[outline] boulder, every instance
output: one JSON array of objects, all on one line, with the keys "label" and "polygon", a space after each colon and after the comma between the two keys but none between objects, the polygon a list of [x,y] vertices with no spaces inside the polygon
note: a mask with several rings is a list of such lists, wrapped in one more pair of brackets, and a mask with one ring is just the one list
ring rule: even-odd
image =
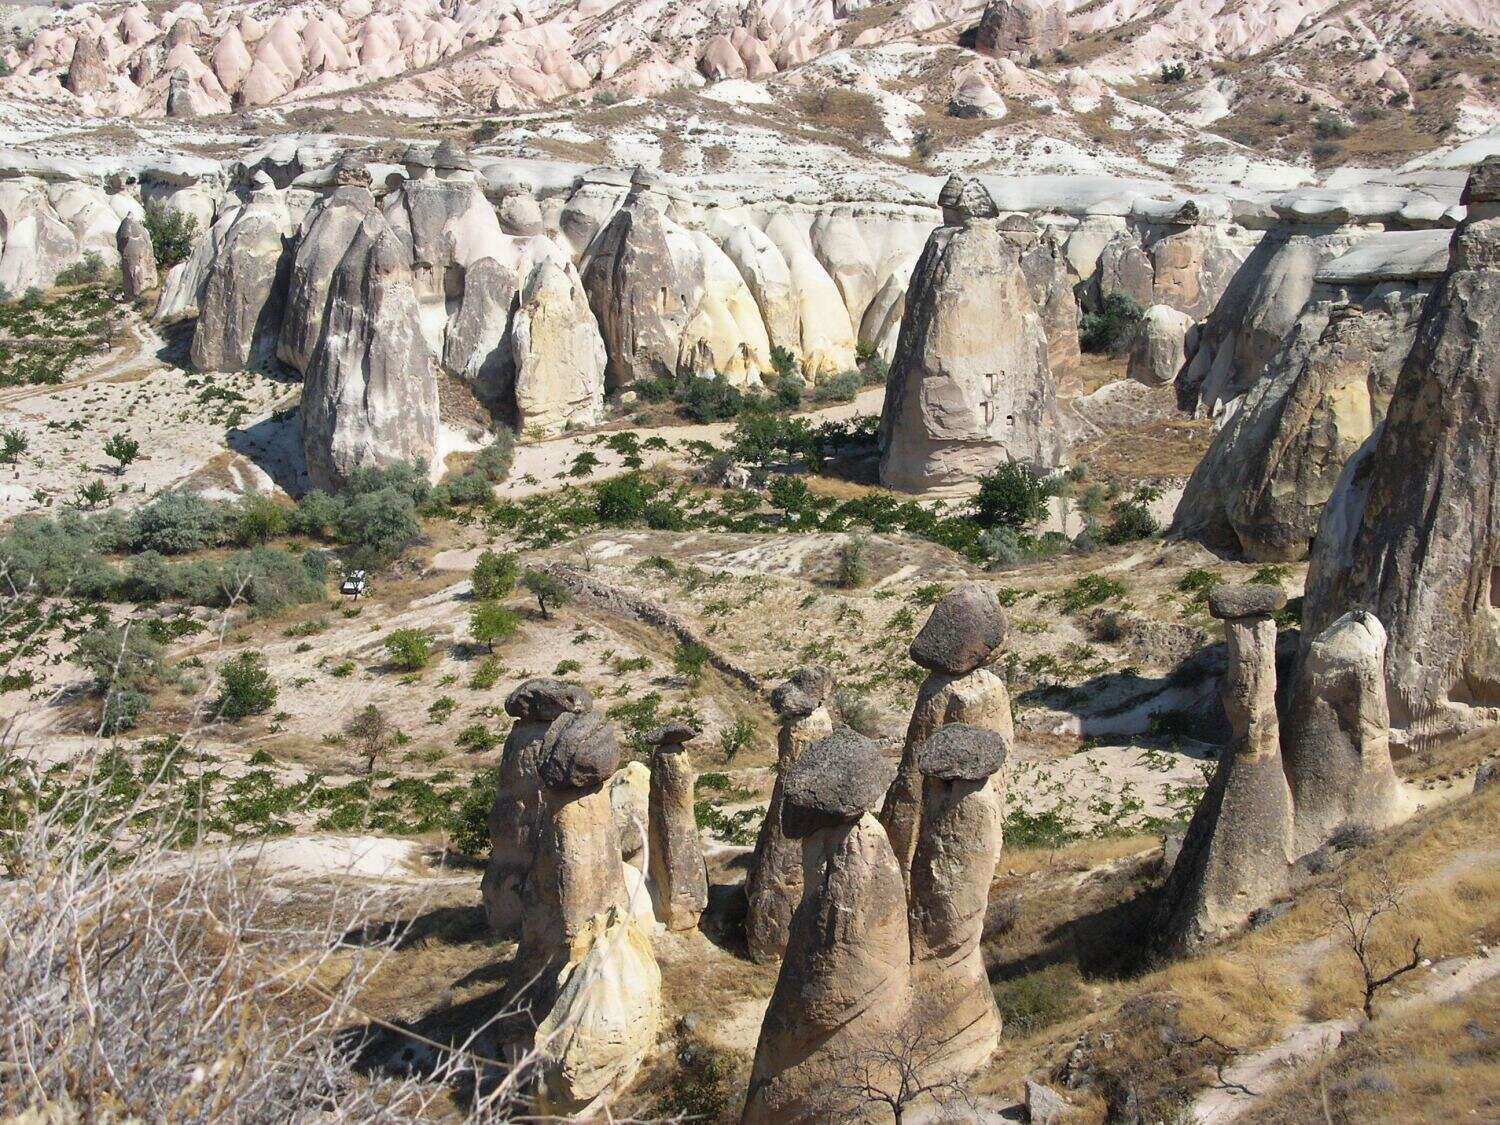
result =
[{"label": "boulder", "polygon": [[1399,821],[1403,811],[1402,793],[1390,759],[1389,716],[1384,679],[1385,630],[1373,614],[1357,609],[1341,617],[1313,639],[1300,666],[1282,732],[1283,753],[1295,811],[1294,858],[1308,854],[1332,840],[1343,828],[1381,830]]},{"label": "boulder", "polygon": [[261,185],[233,219],[213,260],[202,293],[190,354],[191,365],[198,371],[238,371],[269,355],[277,343],[290,260],[289,237],[294,227],[282,193]]},{"label": "boulder", "polygon": [[668,740],[665,729],[652,757],[650,783],[648,884],[656,918],[672,931],[694,930],[708,903],[707,878],[695,814],[694,787],[696,778],[684,740]]},{"label": "boulder", "polygon": [[306,372],[301,413],[302,440],[311,485],[335,492],[355,469],[404,461],[430,462],[437,446],[438,396],[433,360],[421,330],[409,243],[377,212],[366,215],[332,277],[324,328]]},{"label": "boulder", "polygon": [[505,712],[515,718],[548,722],[569,713],[581,713],[593,709],[593,698],[584,687],[553,678],[539,677],[524,681],[509,693],[504,703]]},{"label": "boulder", "polygon": [[1147,386],[1162,386],[1174,381],[1186,362],[1189,337],[1195,327],[1192,317],[1164,304],[1156,304],[1147,309],[1137,329],[1129,357],[1127,377]]},{"label": "boulder", "polygon": [[1070,1109],[1069,1103],[1053,1089],[1035,1081],[1028,1079],[1025,1088],[1025,1104],[1028,1121],[1033,1125],[1060,1125]]},{"label": "boulder", "polygon": [[912,661],[929,670],[962,676],[988,663],[1004,643],[1008,627],[1008,621],[995,593],[988,588],[977,584],[968,584],[952,590],[937,602],[923,626],[911,643],[909,653]]},{"label": "boulder", "polygon": [[595,711],[567,712],[558,717],[549,727],[544,743],[539,770],[542,781],[548,788],[591,790],[603,785],[619,766],[621,751],[613,725]]},{"label": "boulder", "polygon": [[142,296],[157,289],[159,282],[153,247],[149,233],[143,223],[133,215],[128,215],[120,224],[117,237],[118,249],[121,260],[122,285],[124,297],[129,301],[139,300]]},{"label": "boulder", "polygon": [[1006,117],[1007,108],[1002,97],[991,82],[981,73],[971,72],[959,81],[949,101],[948,110],[950,115],[963,118],[983,118],[997,120]]},{"label": "boulder", "polygon": [[518,431],[556,435],[570,428],[597,424],[603,418],[607,350],[592,314],[581,280],[572,265],[546,257],[533,268],[520,295],[511,324],[510,353],[514,366],[514,419]]},{"label": "boulder", "polygon": [[368,187],[350,182],[339,186],[313,206],[303,223],[290,270],[285,308],[277,350],[278,359],[305,375],[322,334],[334,275],[364,221],[376,211],[375,200]]},{"label": "boulder", "polygon": [[1045,58],[1064,46],[1069,40],[1069,22],[1066,4],[1055,0],[991,0],[985,7],[975,34],[975,49],[984,54],[1023,61]]},{"label": "boulder", "polygon": [[1004,460],[1020,460],[1042,468],[1056,465],[1062,453],[1061,429],[1047,357],[1047,339],[1014,248],[1002,238],[995,219],[975,217],[995,205],[961,198],[974,193],[967,187],[944,209],[959,219],[959,225],[945,225],[932,233],[911,278],[894,361],[890,371],[880,427],[880,481],[888,487],[915,492],[950,492],[963,489]]}]

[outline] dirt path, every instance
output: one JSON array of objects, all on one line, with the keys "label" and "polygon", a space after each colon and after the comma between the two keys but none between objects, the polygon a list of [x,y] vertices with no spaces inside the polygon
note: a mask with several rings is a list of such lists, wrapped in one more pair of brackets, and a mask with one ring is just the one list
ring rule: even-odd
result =
[{"label": "dirt path", "polygon": [[103,380],[122,381],[138,377],[161,365],[157,353],[166,343],[149,323],[132,319],[125,327],[129,338],[119,352],[113,348],[91,361],[92,366],[78,377],[59,384],[34,384],[0,391],[0,406],[10,406],[39,396],[78,389]]}]

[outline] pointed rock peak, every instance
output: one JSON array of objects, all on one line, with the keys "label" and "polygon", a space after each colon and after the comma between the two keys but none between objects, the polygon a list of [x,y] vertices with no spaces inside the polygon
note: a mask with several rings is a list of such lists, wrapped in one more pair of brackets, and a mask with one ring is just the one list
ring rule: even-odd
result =
[{"label": "pointed rock peak", "polygon": [[945,184],[940,193],[938,202],[944,213],[944,225],[962,225],[975,218],[993,219],[998,217],[999,210],[990,194],[978,180],[954,173]]}]

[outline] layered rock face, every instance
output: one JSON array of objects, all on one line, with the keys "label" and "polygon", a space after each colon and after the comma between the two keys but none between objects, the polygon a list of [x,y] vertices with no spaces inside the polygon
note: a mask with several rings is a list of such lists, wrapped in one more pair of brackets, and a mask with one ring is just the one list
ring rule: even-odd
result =
[{"label": "layered rock face", "polygon": [[324,330],[307,368],[301,411],[302,440],[312,487],[335,491],[355,469],[413,460],[428,464],[437,445],[438,395],[433,359],[422,331],[410,244],[377,212],[365,216],[332,277]]},{"label": "layered rock face", "polygon": [[1043,0],[992,0],[985,8],[976,32],[975,48],[983,54],[1029,61],[1033,56],[1045,57],[1064,46],[1069,39],[1069,23],[1066,4]]},{"label": "layered rock face", "polygon": [[807,748],[832,733],[833,725],[826,705],[833,686],[832,674],[822,667],[799,668],[773,692],[772,703],[778,718],[778,750],[777,773],[766,814],[761,824],[746,885],[747,899],[746,938],[750,959],[763,964],[779,959],[784,951],[792,915],[802,895],[803,879],[801,845],[788,834],[783,824],[786,778]]},{"label": "layered rock face", "polygon": [[922,832],[924,782],[918,759],[919,750],[944,725],[959,723],[992,731],[1009,745],[1015,739],[1009,697],[1003,680],[985,667],[1001,649],[1007,630],[1005,615],[992,591],[978,586],[967,586],[951,592],[940,600],[912,643],[910,658],[930,672],[918,691],[896,777],[884,799],[880,817],[905,880],[909,883],[914,855]]},{"label": "layered rock face", "polygon": [[1278,587],[1217,587],[1209,593],[1210,613],[1225,622],[1229,661],[1221,692],[1233,738],[1190,822],[1179,855],[1163,889],[1154,937],[1158,950],[1175,955],[1192,952],[1228,934],[1285,887],[1292,859],[1294,820],[1292,798],[1281,755],[1275,701],[1276,626],[1272,615],[1286,605],[1286,596]]},{"label": "layered rock face", "polygon": [[1384,671],[1393,727],[1420,728],[1463,722],[1472,708],[1500,706],[1500,664],[1494,571],[1500,525],[1500,411],[1500,339],[1489,329],[1500,315],[1500,160],[1491,157],[1472,174],[1465,195],[1470,217],[1453,233],[1449,270],[1428,300],[1381,429],[1350,463],[1324,513],[1311,556],[1304,613],[1304,637],[1315,637],[1347,611],[1365,608],[1379,618],[1388,635]]},{"label": "layered rock face", "polygon": [[195,369],[202,371],[239,371],[273,351],[280,330],[287,269],[290,263],[289,239],[295,227],[283,196],[264,178],[226,231],[214,257],[202,291],[190,358]]},{"label": "layered rock face", "polygon": [[742,1121],[749,1125],[783,1125],[844,1119],[849,1112],[847,1082],[853,1066],[868,1067],[874,1081],[889,1081],[893,1075],[872,1053],[887,1049],[908,1012],[910,943],[903,880],[883,828],[870,812],[885,787],[887,771],[873,743],[842,727],[807,751],[786,776],[784,822],[790,835],[803,841],[805,888],[791,922],[786,953],[760,1032]]},{"label": "layered rock face", "polygon": [[480,889],[489,929],[498,937],[515,937],[525,910],[525,883],[536,848],[542,812],[539,768],[545,737],[551,724],[565,714],[591,710],[592,698],[581,688],[548,678],[526,680],[505,699],[505,711],[516,720],[503,746],[497,770],[497,790],[488,818],[491,849]]},{"label": "layered rock face", "polygon": [[683,723],[672,723],[652,733],[651,740],[656,747],[651,761],[648,862],[649,886],[655,917],[671,931],[694,930],[708,903],[706,868],[695,818],[694,789],[696,778],[686,747],[697,732]]},{"label": "layered rock face", "polygon": [[917,764],[923,776],[922,819],[910,877],[909,900],[913,1002],[930,1049],[923,1061],[925,1077],[962,1077],[978,1069],[1000,1044],[1001,1022],[979,947],[991,886],[1000,853],[1005,812],[1004,800],[991,780],[1003,770],[1011,741],[992,730],[955,723],[939,729],[918,751]]},{"label": "layered rock face", "polygon": [[1399,821],[1403,812],[1401,788],[1392,766],[1384,669],[1386,634],[1376,616],[1358,609],[1343,616],[1314,638],[1301,664],[1283,729],[1284,758],[1295,811],[1294,857],[1317,850],[1344,828],[1381,830]]},{"label": "layered rock face", "polygon": [[120,256],[123,294],[127,300],[135,300],[157,288],[159,281],[153,248],[149,233],[142,222],[134,216],[127,216],[120,224],[117,237],[117,243]]},{"label": "layered rock face", "polygon": [[1389,280],[1357,289],[1322,283],[1299,315],[1287,339],[1235,413],[1219,431],[1192,476],[1177,509],[1170,534],[1194,539],[1254,560],[1295,560],[1306,556],[1324,508],[1347,462],[1382,421],[1430,289],[1429,282]]},{"label": "layered rock face", "polygon": [[[1002,461],[1017,460],[1048,468],[1060,460],[1062,444],[1044,331],[1014,248],[1001,234],[993,202],[977,183],[953,178],[944,189],[945,225],[932,234],[912,276],[882,412],[880,478],[885,486],[910,491],[962,489]],[[997,322],[1015,327],[1000,333],[992,329]]]}]

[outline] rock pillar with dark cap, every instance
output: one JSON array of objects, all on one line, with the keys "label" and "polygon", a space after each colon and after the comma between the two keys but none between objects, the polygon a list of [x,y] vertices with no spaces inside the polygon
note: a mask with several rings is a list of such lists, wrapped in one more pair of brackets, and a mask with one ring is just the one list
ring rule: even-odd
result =
[{"label": "rock pillar with dark cap", "polygon": [[960,1078],[978,1070],[999,1045],[1002,1024],[979,949],[991,885],[1001,850],[1005,803],[990,780],[1002,774],[1010,749],[1010,741],[993,731],[960,723],[942,727],[918,749],[917,764],[923,776],[923,812],[910,880],[909,903],[914,1017],[923,1034],[923,1078],[931,1083]]},{"label": "rock pillar with dark cap", "polygon": [[909,1007],[910,943],[902,878],[883,828],[871,813],[885,788],[890,769],[873,742],[844,727],[809,748],[785,776],[783,821],[789,835],[803,842],[804,892],[792,919],[785,956],[760,1032],[742,1121],[747,1125],[790,1125],[853,1119],[854,1109],[841,1094],[852,1073],[864,1072],[881,1084],[895,1077],[884,1072],[879,1057],[905,1022]]},{"label": "rock pillar with dark cap", "polygon": [[833,727],[827,704],[833,689],[833,677],[826,668],[805,666],[794,671],[788,680],[773,691],[771,701],[779,722],[777,774],[767,811],[758,835],[750,873],[746,883],[748,906],[746,925],[747,948],[751,959],[763,964],[779,959],[784,951],[791,918],[802,893],[802,860],[800,843],[788,837],[782,824],[785,778],[807,748],[832,733]]},{"label": "rock pillar with dark cap", "polygon": [[117,245],[121,259],[122,285],[124,297],[130,302],[158,288],[159,280],[151,237],[141,220],[129,214],[121,223],[117,232]]},{"label": "rock pillar with dark cap", "polygon": [[1177,954],[1194,951],[1228,934],[1285,888],[1293,850],[1293,804],[1281,756],[1275,698],[1276,613],[1286,605],[1286,594],[1276,585],[1218,586],[1209,593],[1210,614],[1225,622],[1228,664],[1221,692],[1233,738],[1190,822],[1179,855],[1163,891],[1155,938],[1162,952]]},{"label": "rock pillar with dark cap", "polygon": [[919,690],[909,725],[900,766],[879,814],[904,875],[908,879],[920,832],[923,807],[923,778],[917,759],[919,749],[939,728],[954,722],[992,730],[1010,746],[1014,737],[1009,695],[1003,680],[986,668],[1003,646],[1009,624],[995,594],[987,588],[973,583],[950,592],[939,601],[910,647],[911,660],[930,671]]},{"label": "rock pillar with dark cap", "polygon": [[1385,631],[1377,617],[1365,610],[1355,610],[1338,619],[1313,640],[1300,667],[1283,731],[1284,758],[1295,812],[1294,858],[1318,849],[1344,827],[1383,829],[1399,821],[1403,810],[1402,791],[1391,761],[1389,715],[1384,678]]},{"label": "rock pillar with dark cap", "polygon": [[540,825],[534,854],[523,888],[521,933],[511,982],[518,986],[537,980],[537,996],[545,1000],[558,969],[568,962],[573,943],[595,916],[614,907],[624,912],[628,905],[619,841],[606,786],[619,764],[621,753],[614,728],[594,711],[564,713],[552,723],[544,737],[537,768],[542,794]]},{"label": "rock pillar with dark cap", "polygon": [[708,902],[706,870],[695,816],[694,799],[695,772],[685,748],[698,732],[686,723],[673,722],[651,732],[648,739],[656,746],[652,756],[649,792],[648,885],[656,918],[672,931],[694,930]]},{"label": "rock pillar with dark cap", "polygon": [[594,701],[583,688],[552,679],[538,678],[525,681],[507,696],[504,709],[515,721],[500,754],[496,794],[488,818],[491,851],[480,889],[489,928],[499,938],[515,937],[525,910],[524,890],[526,878],[534,856],[541,824],[542,804],[539,768],[544,741],[551,724],[562,716],[591,710]]}]

